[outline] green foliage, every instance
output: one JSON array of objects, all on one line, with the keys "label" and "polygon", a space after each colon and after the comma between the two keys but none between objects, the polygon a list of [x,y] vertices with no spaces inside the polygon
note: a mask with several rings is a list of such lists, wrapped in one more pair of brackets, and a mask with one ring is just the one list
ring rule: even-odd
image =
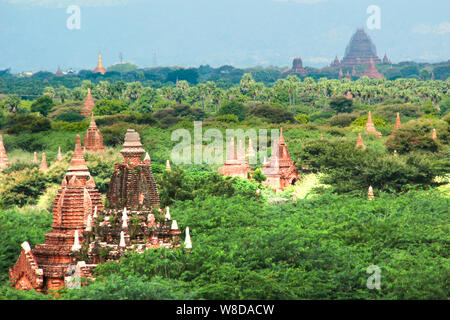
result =
[{"label": "green foliage", "polygon": [[[368,115],[366,115],[364,116],[358,117],[357,119],[352,122],[351,126],[356,127],[365,127],[368,119]],[[372,115],[372,120],[374,124],[375,128],[384,127],[386,126],[386,124],[384,120],[376,116]]]},{"label": "green foliage", "polygon": [[331,126],[345,127],[349,126],[357,119],[359,115],[355,113],[339,113],[331,118],[330,118],[329,122]]},{"label": "green foliage", "polygon": [[249,108],[245,107],[240,101],[234,100],[224,104],[219,111],[218,115],[227,115],[232,114],[238,117],[239,121],[243,121],[245,118],[246,113],[248,109]]},{"label": "green foliage", "polygon": [[349,99],[344,96],[339,96],[334,98],[330,99],[329,104],[332,109],[339,113],[348,113],[352,112],[353,99]]},{"label": "green foliage", "polygon": [[310,122],[310,117],[308,115],[304,114],[297,114],[295,117],[295,121],[301,124],[306,124]]},{"label": "green foliage", "polygon": [[440,113],[440,111],[434,106],[430,100],[427,100],[423,107],[422,106],[422,110],[424,114],[424,116],[438,116]]},{"label": "green foliage", "polygon": [[[43,242],[45,233],[49,231],[52,223],[52,215],[46,211],[9,209],[7,210],[0,210],[0,260],[0,283],[4,283],[8,278],[8,268],[13,266],[16,262],[21,251],[21,245],[24,241],[28,241],[32,247]],[[1,294],[6,292],[1,287],[0,292],[0,297],[7,298]]]},{"label": "green foliage", "polygon": [[69,111],[67,112],[58,114],[56,117],[56,120],[61,121],[72,123],[76,122],[80,122],[86,118],[79,113],[74,111]]},{"label": "green foliage", "polygon": [[399,113],[402,121],[404,122],[409,119],[414,119],[420,117],[422,113],[419,106],[413,104],[407,103],[409,104],[390,104],[381,106],[376,109],[376,114],[381,118],[390,123],[395,123],[397,111]]},{"label": "green foliage", "polygon": [[31,112],[39,112],[42,116],[47,116],[51,109],[54,105],[52,98],[46,95],[39,97],[36,101],[32,103],[31,108]]},{"label": "green foliage", "polygon": [[267,179],[267,177],[263,174],[261,169],[259,168],[257,168],[253,173],[253,179],[259,183],[261,183]]},{"label": "green foliage", "polygon": [[67,131],[78,132],[85,131],[89,127],[89,123],[87,121],[81,122],[76,122],[72,123],[63,121],[56,121],[51,123],[51,126],[52,130],[63,131]]},{"label": "green foliage", "polygon": [[432,131],[435,127],[439,132],[439,140],[447,145],[450,137],[448,126],[445,122],[421,119],[422,120],[414,120],[402,125],[398,130],[394,131],[392,135],[387,138],[386,145],[387,149],[392,152],[395,150],[400,153],[407,153],[419,150],[433,152],[437,152],[439,148],[439,142],[432,140]]},{"label": "green foliage", "polygon": [[239,120],[237,116],[233,114],[224,114],[226,115],[221,115],[216,117],[216,121],[220,122],[229,123],[239,123]]},{"label": "green foliage", "polygon": [[124,101],[118,100],[110,100],[104,99],[102,100],[97,102],[95,107],[93,111],[95,115],[113,115],[121,112],[126,110],[128,106],[127,105]]},{"label": "green foliage", "polygon": [[273,107],[269,105],[261,105],[251,109],[249,112],[250,115],[261,118],[265,119],[271,123],[276,123],[276,124],[288,122],[295,122],[293,113],[285,110]]},{"label": "green foliage", "polygon": [[6,127],[6,132],[10,134],[35,133],[43,131],[47,131],[51,129],[51,123],[48,119],[41,117],[36,116],[29,114],[26,115],[22,114],[13,114],[8,117],[8,123]]},{"label": "green foliage", "polygon": [[363,151],[355,147],[354,143],[343,142],[315,141],[305,145],[300,156],[303,162],[307,162],[310,167],[325,173],[322,179],[323,183],[331,185],[333,191],[340,193],[348,193],[365,194],[370,185],[375,189],[390,192],[398,192],[411,189],[411,184],[418,188],[426,188],[437,185],[434,179],[438,176],[443,176],[449,173],[450,161],[433,157],[415,154],[407,157],[397,158],[391,155],[383,155],[376,151],[368,150]]},{"label": "green foliage", "polygon": [[0,207],[8,207],[16,205],[21,206],[28,204],[35,204],[37,200],[38,196],[42,195],[47,186],[47,181],[44,175],[37,169],[33,168],[15,172],[5,175],[0,178]]},{"label": "green foliage", "polygon": [[[448,273],[447,252],[447,226],[449,201],[436,192],[413,192],[398,196],[382,194],[371,201],[361,198],[328,194],[313,199],[268,206],[261,202],[243,197],[212,197],[178,202],[171,212],[181,225],[190,227],[193,244],[193,251],[160,249],[149,250],[142,254],[130,254],[119,263],[113,262],[102,264],[96,270],[97,279],[91,286],[69,292],[62,298],[81,299],[139,299],[143,297],[198,299],[420,299],[447,299],[446,278]],[[369,290],[366,286],[368,275],[366,271],[371,264],[381,267],[381,290]],[[166,288],[153,296],[151,284],[157,289]]]}]

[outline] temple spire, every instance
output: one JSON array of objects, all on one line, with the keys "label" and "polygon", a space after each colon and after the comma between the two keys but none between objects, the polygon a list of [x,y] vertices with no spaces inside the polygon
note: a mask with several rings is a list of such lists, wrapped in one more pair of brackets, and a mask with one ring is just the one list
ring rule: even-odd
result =
[{"label": "temple spire", "polygon": [[63,158],[61,151],[61,147],[58,147],[58,154],[56,160],[58,162],[60,162]]},{"label": "temple spire", "polygon": [[365,146],[363,141],[362,138],[361,134],[359,132],[358,136],[358,140],[356,144],[356,147],[360,147],[362,150],[366,150],[366,146]]},{"label": "temple spire", "polygon": [[168,159],[166,162],[166,169],[167,171],[171,171],[171,167],[170,162]]},{"label": "temple spire", "polygon": [[40,171],[47,171],[48,169],[46,158],[46,155],[44,151],[42,154],[42,158],[40,167]]},{"label": "temple spire", "polygon": [[106,69],[104,67],[102,63],[102,57],[101,52],[99,52],[98,57],[98,62],[97,66],[94,70],[93,73],[101,73],[102,75],[106,73]]},{"label": "temple spire", "polygon": [[373,200],[374,196],[373,190],[372,186],[369,186],[368,193],[368,200]]},{"label": "temple spire", "polygon": [[74,235],[74,243],[72,247],[72,251],[79,251],[81,248],[81,246],[79,242],[79,235],[78,230],[75,230]]},{"label": "temple spire", "polygon": [[397,113],[396,120],[395,124],[393,128],[394,130],[398,130],[401,126],[400,116],[398,112]]}]

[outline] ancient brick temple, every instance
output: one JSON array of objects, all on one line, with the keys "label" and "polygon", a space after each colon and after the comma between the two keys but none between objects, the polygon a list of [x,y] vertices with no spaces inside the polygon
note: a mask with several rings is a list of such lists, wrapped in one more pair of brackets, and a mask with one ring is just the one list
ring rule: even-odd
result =
[{"label": "ancient brick temple", "polygon": [[384,75],[377,70],[376,68],[373,60],[370,60],[368,66],[365,71],[361,76],[361,77],[366,76],[372,79],[380,79],[384,78]]},{"label": "ancient brick temple", "polygon": [[341,66],[340,62],[338,57],[336,56],[334,60],[330,65],[331,68],[337,68]]},{"label": "ancient brick temple", "polygon": [[366,150],[366,147],[363,141],[361,134],[359,132],[358,137],[358,139],[356,145],[357,148],[361,148],[362,150]]},{"label": "ancient brick temple", "polygon": [[0,171],[2,171],[8,164],[8,158],[5,147],[4,148],[3,137],[0,133]]},{"label": "ancient brick temple", "polygon": [[103,139],[102,135],[95,122],[94,115],[92,112],[91,116],[91,120],[90,125],[87,130],[84,136],[84,147],[86,151],[95,151],[93,152],[104,150],[106,149],[103,144]]},{"label": "ancient brick temple", "polygon": [[122,151],[120,151],[124,158],[124,162],[115,164],[114,172],[111,178],[107,195],[110,207],[123,207],[125,206],[135,208],[144,207],[149,209],[155,206],[159,206],[159,196],[155,180],[152,173],[150,161],[141,162],[141,158],[145,151],[142,147],[139,134],[133,129],[128,129],[125,136],[125,140]]},{"label": "ancient brick temple", "polygon": [[296,58],[293,60],[293,64],[292,69],[290,69],[286,71],[282,72],[285,74],[297,74],[303,77],[307,75],[307,71],[303,68],[303,63],[301,58]]},{"label": "ancient brick temple", "polygon": [[69,287],[79,287],[81,277],[92,277],[92,270],[101,262],[119,260],[125,251],[142,252],[147,249],[161,247],[178,247],[180,243],[180,231],[176,220],[171,219],[169,208],[165,212],[159,208],[159,197],[157,188],[153,178],[149,161],[142,162],[140,158],[144,152],[140,143],[140,136],[133,130],[128,130],[122,152],[125,162],[116,165],[107,196],[106,209],[102,207],[101,195],[95,187],[95,183],[90,175],[82,153],[81,140],[77,135],[74,155],[61,187],[54,201],[52,231],[46,235],[46,241],[33,249],[25,242],[17,262],[9,271],[11,285],[18,289],[34,289],[45,293],[50,289],[58,289],[65,285]]},{"label": "ancient brick temple", "polygon": [[377,55],[377,51],[375,46],[370,38],[363,29],[358,29],[351,39],[346,49],[344,58],[341,62],[341,66],[349,67],[367,64],[372,60],[375,63],[381,63],[380,59]]},{"label": "ancient brick temple", "polygon": [[290,185],[294,185],[299,179],[298,174],[295,169],[295,165],[290,156],[285,140],[283,136],[283,131],[281,127],[279,138],[277,142],[273,144],[272,150],[272,154],[267,163],[263,164],[262,168],[262,172],[267,178],[267,180],[263,182],[264,185],[268,185],[277,190],[282,189]]},{"label": "ancient brick temple", "polygon": [[388,57],[387,58],[387,54],[385,54],[383,59],[383,63],[388,64],[392,64],[392,63]]},{"label": "ancient brick temple", "polygon": [[218,170],[219,174],[226,176],[236,177],[240,177],[245,179],[248,178],[248,172],[251,171],[251,168],[246,161],[244,148],[242,140],[239,140],[239,144],[236,152],[234,138],[231,138],[227,149],[228,153],[227,154],[227,158],[223,167],[220,167]]},{"label": "ancient brick temple", "polygon": [[93,73],[101,73],[102,75],[106,73],[106,69],[104,67],[102,63],[102,59],[101,52],[99,52],[98,59],[98,63],[96,67],[93,71]]},{"label": "ancient brick temple", "polygon": [[91,94],[91,90],[92,89],[88,88],[88,93],[85,99],[84,104],[81,111],[81,115],[82,115],[87,118],[88,117],[91,115],[92,111],[95,107],[95,103]]},{"label": "ancient brick temple", "polygon": [[369,110],[368,117],[366,124],[366,133],[373,134],[377,135],[380,139],[382,136],[381,132],[376,130],[372,119],[371,112]]},{"label": "ancient brick temple", "polygon": [[45,243],[36,246],[33,250],[25,245],[16,264],[9,271],[11,283],[16,289],[28,289],[33,288],[38,291],[46,291],[50,289],[57,289],[64,285],[65,271],[76,259],[72,250],[76,235],[83,232],[87,221],[87,217],[93,210],[96,205],[98,209],[102,209],[101,195],[95,187],[95,183],[91,177],[82,154],[81,139],[77,136],[74,154],[69,168],[62,182],[61,188],[55,198],[53,208],[53,220],[52,229],[45,237]]}]

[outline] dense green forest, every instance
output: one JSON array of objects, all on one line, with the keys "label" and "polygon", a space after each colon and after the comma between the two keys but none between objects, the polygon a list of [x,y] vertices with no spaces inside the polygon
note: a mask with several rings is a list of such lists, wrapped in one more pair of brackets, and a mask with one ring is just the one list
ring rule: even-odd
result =
[{"label": "dense green forest", "polygon": [[[247,70],[231,82],[227,76],[187,81],[179,75],[158,79],[128,79],[118,72],[117,79],[66,77],[47,80],[15,78],[7,74],[0,76],[0,130],[9,159],[9,166],[0,173],[0,299],[449,299],[450,252],[449,175],[450,171],[449,142],[450,106],[449,79],[425,80],[409,78],[374,80],[362,78],[355,81],[309,77],[302,79],[295,77],[264,79]],[[44,241],[44,236],[51,228],[52,203],[70,161],[76,134],[84,135],[90,121],[79,114],[89,88],[95,100],[95,118],[108,151],[85,154],[88,167],[100,191],[105,194],[116,162],[121,161],[120,149],[126,128],[134,128],[139,132],[144,147],[150,154],[163,206],[170,206],[172,215],[182,227],[190,226],[193,245],[192,251],[159,249],[148,251],[144,254],[129,254],[119,263],[100,264],[96,269],[96,281],[78,290],[62,290],[57,296],[12,290],[8,285],[8,270],[17,260],[22,242],[26,240],[33,246]],[[172,165],[172,172],[164,171],[165,163],[177,141],[171,141],[171,133],[180,127],[193,132],[193,120],[203,120],[203,129],[276,129],[282,127],[289,151],[301,178],[297,185],[277,194],[253,180],[223,177],[217,174],[218,165]],[[371,264],[381,267],[381,290],[370,290],[366,287],[367,269]],[[50,169],[41,173],[32,161],[34,152],[46,153]],[[382,133],[382,138],[364,133],[368,110],[371,111],[376,129]],[[367,150],[355,149],[358,133],[362,134]],[[403,123],[400,129],[392,130],[398,112]],[[65,157],[59,164],[54,164],[59,146]],[[375,199],[367,201],[368,186],[374,187]],[[298,201],[291,201],[295,191]],[[438,138],[432,139],[433,128]]]}]

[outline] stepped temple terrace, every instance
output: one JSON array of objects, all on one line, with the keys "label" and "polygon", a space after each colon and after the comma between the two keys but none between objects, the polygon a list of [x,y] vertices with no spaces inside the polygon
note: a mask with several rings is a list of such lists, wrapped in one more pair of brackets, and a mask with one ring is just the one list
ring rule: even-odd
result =
[{"label": "stepped temple terrace", "polygon": [[[118,261],[127,250],[141,253],[148,249],[161,247],[174,248],[180,247],[180,231],[177,221],[171,218],[169,208],[165,212],[159,208],[159,194],[151,169],[149,158],[143,162],[141,158],[145,151],[142,147],[138,133],[128,129],[121,152],[124,158],[123,163],[116,164],[107,195],[106,208],[103,207],[101,196],[85,162],[80,136],[76,137],[75,151],[69,167],[54,201],[52,230],[45,236],[45,242],[32,249],[28,242],[24,242],[17,262],[9,271],[11,283],[16,289],[33,289],[42,292],[63,287],[80,287],[80,277],[92,278],[92,272],[99,262]],[[192,244],[187,231],[186,243],[191,248]]]},{"label": "stepped temple terrace", "polygon": [[373,62],[377,64],[382,62],[380,58],[378,57],[376,48],[372,41],[363,29],[358,29],[351,39],[346,49],[344,57],[340,64],[341,67],[349,67],[367,64],[372,60]]}]

